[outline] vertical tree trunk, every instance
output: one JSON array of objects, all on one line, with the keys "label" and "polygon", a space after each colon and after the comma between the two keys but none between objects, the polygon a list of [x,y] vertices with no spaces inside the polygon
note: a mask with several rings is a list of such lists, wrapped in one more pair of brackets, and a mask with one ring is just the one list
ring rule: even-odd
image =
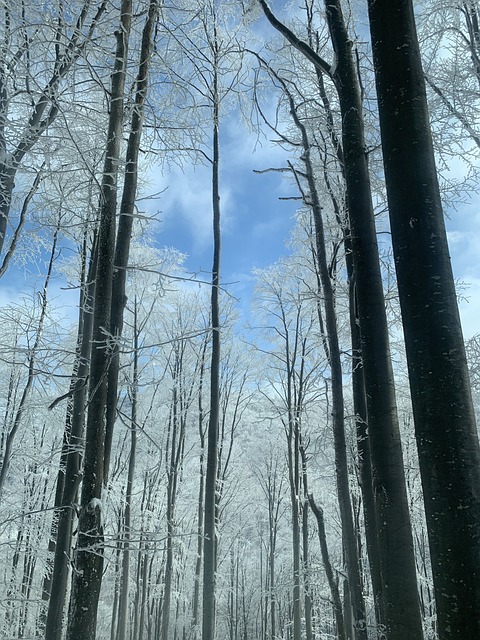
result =
[{"label": "vertical tree trunk", "polygon": [[306,452],[302,444],[300,447],[302,470],[303,493],[302,516],[302,558],[304,582],[304,601],[305,623],[305,636],[306,640],[313,640],[313,627],[312,623],[313,613],[313,603],[311,587],[310,570],[309,545],[308,508],[308,487],[307,464]]},{"label": "vertical tree trunk", "polygon": [[215,632],[216,539],[216,503],[218,441],[220,393],[220,323],[219,302],[221,239],[220,228],[219,164],[219,104],[218,81],[218,44],[215,30],[214,38],[213,85],[213,153],[212,176],[213,231],[214,241],[214,251],[212,271],[211,301],[212,345],[210,384],[210,411],[208,427],[207,452],[205,487],[204,536],[203,604],[202,640],[215,640]]},{"label": "vertical tree trunk", "polygon": [[421,62],[411,0],[369,1],[369,11],[390,219],[407,355],[408,367],[438,613],[438,630],[440,638],[472,640],[480,636],[480,454],[462,334],[437,178]]},{"label": "vertical tree trunk", "polygon": [[51,591],[52,578],[54,563],[55,548],[58,531],[59,510],[61,509],[64,490],[69,449],[69,443],[72,431],[72,420],[73,398],[76,389],[79,364],[79,357],[81,351],[85,309],[84,309],[86,290],[87,264],[87,233],[85,229],[81,252],[80,294],[76,348],[76,353],[70,385],[69,396],[66,413],[64,433],[59,468],[57,474],[54,502],[54,511],[48,544],[48,551],[42,589],[42,600],[45,605],[41,606],[37,626],[38,632],[43,636],[45,630],[46,618]]},{"label": "vertical tree trunk", "polygon": [[[337,221],[343,229],[346,268],[349,287],[349,310],[352,351],[352,389],[355,417],[360,487],[362,494],[364,510],[366,544],[375,603],[375,610],[377,626],[383,624],[383,582],[381,574],[378,528],[373,487],[371,453],[368,422],[360,330],[359,325],[351,236],[348,220],[343,221],[339,202],[331,186],[327,170],[324,168],[324,180],[331,199]],[[342,145],[335,130],[333,115],[324,82],[324,72],[317,65],[316,72],[320,96],[326,113],[328,133],[345,182],[345,162]],[[345,194],[346,202],[346,210],[348,214],[348,194]],[[314,38],[309,37],[310,47]]]},{"label": "vertical tree trunk", "polygon": [[293,400],[291,390],[292,382],[291,370],[288,374],[287,384],[289,389],[288,396],[288,405],[289,420],[287,437],[288,441],[288,458],[290,491],[292,534],[293,589],[292,596],[293,625],[292,636],[292,640],[301,640],[302,628],[301,585],[300,587],[301,573],[300,544],[300,514],[299,493],[300,489],[299,460],[299,428],[294,416],[294,411]]},{"label": "vertical tree trunk", "polygon": [[200,445],[199,476],[199,483],[197,507],[197,549],[194,573],[194,587],[192,609],[192,619],[193,637],[196,638],[199,619],[200,586],[203,550],[204,526],[204,495],[205,473],[204,467],[205,455],[205,433],[203,424],[204,420],[203,399],[202,395],[203,389],[205,366],[205,357],[207,345],[207,340],[205,340],[202,348],[199,373],[198,400],[198,426]]},{"label": "vertical tree trunk", "polygon": [[349,303],[352,352],[352,387],[355,418],[360,490],[362,494],[366,544],[373,592],[377,628],[383,627],[385,617],[384,610],[384,603],[383,584],[378,534],[379,525],[377,516],[373,486],[371,452],[369,435],[362,353],[361,348],[361,340],[356,311],[355,281],[352,268],[349,286]]},{"label": "vertical tree trunk", "polygon": [[360,568],[355,535],[349,485],[345,432],[343,386],[342,369],[336,317],[334,293],[327,262],[322,212],[312,164],[310,145],[306,128],[300,120],[292,97],[284,83],[283,87],[289,98],[291,115],[302,136],[302,144],[305,169],[315,227],[315,244],[318,272],[324,298],[325,312],[325,323],[327,334],[329,363],[331,372],[333,429],[337,488],[347,572],[356,632],[359,638],[366,638],[366,614],[361,585]]},{"label": "vertical tree trunk", "polygon": [[335,618],[337,628],[338,640],[346,640],[347,636],[340,594],[338,586],[338,580],[335,578],[330,560],[326,538],[323,510],[317,506],[312,495],[308,496],[310,506],[315,516],[317,521],[319,541],[321,550],[322,559],[332,598]]},{"label": "vertical tree trunk", "polygon": [[149,71],[152,54],[154,27],[157,17],[160,0],[150,0],[147,17],[143,30],[139,66],[136,81],[135,100],[126,153],[125,173],[115,249],[112,291],[112,299],[110,325],[110,332],[113,339],[111,361],[108,371],[108,382],[106,418],[104,467],[104,484],[107,486],[114,426],[117,410],[118,382],[120,362],[119,343],[122,334],[124,311],[126,303],[126,280],[135,209],[135,202],[137,194],[138,172],[138,163],[144,116],[144,107],[147,96]]},{"label": "vertical tree trunk", "polygon": [[119,601],[117,640],[128,640],[128,622],[130,581],[131,511],[136,460],[137,434],[137,409],[138,387],[138,363],[139,351],[138,304],[136,298],[134,303],[133,336],[133,378],[131,386],[131,418],[130,422],[131,440],[127,482],[125,497],[125,503],[123,523],[123,537],[122,542],[123,546],[122,567],[121,587]]},{"label": "vertical tree trunk", "polygon": [[81,463],[84,446],[84,427],[85,405],[90,362],[92,327],[93,321],[92,308],[95,283],[94,278],[96,263],[96,240],[94,240],[86,282],[80,297],[79,324],[79,349],[77,366],[74,373],[75,387],[72,400],[71,415],[67,415],[65,439],[65,466],[61,499],[57,526],[53,567],[49,590],[49,600],[45,628],[45,640],[61,640],[64,626],[63,619],[68,582],[69,568],[69,560],[71,553],[73,524],[75,515],[74,508],[81,479]]},{"label": "vertical tree trunk", "polygon": [[373,212],[363,124],[361,97],[349,39],[347,34],[339,0],[325,0],[326,16],[337,59],[334,77],[339,96],[343,123],[342,134],[348,202],[362,350],[374,492],[377,522],[384,524],[377,529],[384,589],[383,605],[387,637],[391,640],[407,637],[421,639],[423,634],[417,586],[411,527],[407,498],[402,454],[384,299]]},{"label": "vertical tree trunk", "polygon": [[89,404],[86,433],[84,469],[78,531],[77,549],[75,553],[67,637],[68,640],[95,640],[98,604],[103,572],[103,541],[102,498],[105,433],[105,417],[107,394],[107,375],[111,352],[110,340],[106,334],[110,326],[115,235],[118,168],[123,120],[125,74],[128,57],[128,42],[132,16],[131,0],[122,0],[119,29],[116,33],[117,45],[112,80],[110,112],[101,195],[101,209],[98,242],[98,255],[95,279],[91,365],[90,369]]},{"label": "vertical tree trunk", "polygon": [[182,380],[184,375],[183,348],[182,340],[174,349],[175,353],[172,369],[173,388],[168,430],[166,458],[167,493],[166,520],[167,531],[166,538],[166,555],[164,565],[163,599],[161,625],[161,640],[168,640],[169,634],[170,614],[173,574],[175,523],[175,515],[178,485],[178,479],[182,463],[185,439],[185,423],[186,419],[185,412],[189,404]]}]

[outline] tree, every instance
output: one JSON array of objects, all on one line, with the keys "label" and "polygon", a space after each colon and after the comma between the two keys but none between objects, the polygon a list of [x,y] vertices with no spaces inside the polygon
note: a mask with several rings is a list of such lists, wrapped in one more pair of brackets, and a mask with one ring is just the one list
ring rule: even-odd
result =
[{"label": "tree", "polygon": [[[325,17],[335,55],[335,63],[330,65],[314,50],[274,16],[264,0],[259,0],[266,17],[275,28],[323,74],[333,82],[337,93],[342,120],[342,142],[347,204],[353,260],[353,273],[362,348],[362,358],[369,430],[373,486],[378,523],[377,536],[382,574],[385,623],[388,638],[403,638],[404,634],[421,639],[423,635],[417,586],[412,534],[406,491],[402,453],[381,272],[378,251],[365,137],[361,92],[350,39],[343,16],[340,0],[326,0],[325,5]],[[361,616],[361,608],[354,602],[355,627],[365,634],[365,618]],[[353,574],[350,581],[355,584]]]},{"label": "tree", "polygon": [[408,0],[369,1],[369,13],[390,220],[406,349],[418,451],[421,471],[438,617],[439,638],[478,638],[480,629],[480,453],[464,346],[448,247],[430,129],[423,74],[412,3]]},{"label": "tree", "polygon": [[[60,3],[56,20],[51,20],[46,7],[42,8],[30,25],[27,20],[38,7],[21,5],[21,9],[7,1],[2,4],[3,16],[3,31],[0,49],[0,253],[3,248],[6,237],[16,179],[24,160],[61,113],[62,85],[81,57],[85,55],[100,22],[107,9],[107,2],[102,0],[92,12],[93,0],[85,0],[75,4],[74,11],[68,12]],[[14,249],[23,222],[22,215],[8,252]],[[35,57],[45,56],[45,64],[40,71]],[[45,54],[44,47],[44,38],[47,43],[54,43]],[[24,88],[20,89],[17,83],[20,79]],[[30,194],[35,187],[35,177]]]},{"label": "tree", "polygon": [[[317,346],[315,329],[317,317],[316,303],[310,299],[296,258],[282,261],[258,274],[257,294],[264,322],[267,328],[267,345],[257,348],[268,357],[269,373],[262,381],[261,392],[274,410],[274,420],[281,422],[286,437],[288,482],[290,496],[292,553],[292,592],[291,599],[292,637],[296,640],[301,638],[304,618],[306,635],[311,635],[311,613],[312,601],[308,574],[304,564],[302,572],[302,554],[305,561],[308,555],[308,542],[307,523],[305,519],[307,482],[305,449],[308,438],[305,426],[307,409],[312,410],[321,397],[321,379],[323,372],[324,360]],[[346,456],[346,449],[338,451],[338,435],[334,430],[335,467],[341,467],[341,476],[337,475],[337,482],[343,482],[344,460],[342,453]],[[345,509],[345,504],[340,504],[340,513]],[[344,494],[339,496],[339,504],[344,498]],[[302,608],[302,593],[306,606]],[[271,506],[269,501],[269,516]],[[342,534],[344,524],[342,519]]]},{"label": "tree", "polygon": [[107,334],[110,322],[117,196],[118,169],[123,121],[126,66],[128,58],[128,45],[132,16],[132,6],[130,0],[123,0],[121,5],[119,30],[115,33],[117,42],[111,89],[110,113],[101,194],[97,261],[96,259],[92,336],[93,347],[91,357],[89,387],[89,403],[85,441],[84,467],[78,528],[78,538],[75,556],[67,635],[68,640],[94,640],[96,632],[97,610],[103,571],[103,504],[102,499],[104,454],[105,450],[105,416],[107,396],[107,377],[110,360],[110,342]]}]

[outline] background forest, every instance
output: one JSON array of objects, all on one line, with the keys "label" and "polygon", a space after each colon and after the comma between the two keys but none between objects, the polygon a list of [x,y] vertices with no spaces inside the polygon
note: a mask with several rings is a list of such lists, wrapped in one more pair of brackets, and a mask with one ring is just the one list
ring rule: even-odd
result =
[{"label": "background forest", "polygon": [[477,0],[422,0],[414,3],[416,30],[408,0],[324,0],[230,2],[226,0],[1,0],[0,31],[0,636],[6,639],[97,640],[461,640],[480,639],[480,454],[474,413],[480,410],[480,336],[471,322],[464,351],[453,278],[450,269],[442,209],[475,218],[480,162],[480,7]]}]

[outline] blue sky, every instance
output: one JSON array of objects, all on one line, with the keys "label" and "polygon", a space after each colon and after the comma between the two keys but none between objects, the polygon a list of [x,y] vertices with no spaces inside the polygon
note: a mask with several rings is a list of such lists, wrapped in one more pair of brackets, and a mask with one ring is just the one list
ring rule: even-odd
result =
[{"label": "blue sky", "polygon": [[[266,267],[288,251],[286,243],[294,223],[295,212],[299,205],[298,201],[279,199],[299,195],[286,174],[273,172],[258,174],[253,171],[286,166],[286,153],[267,139],[258,139],[256,134],[248,132],[243,125],[237,125],[234,116],[226,118],[220,133],[221,145],[220,175],[222,242],[222,280],[232,294],[240,299],[240,305],[246,317],[253,286],[252,269]],[[156,204],[160,229],[157,240],[160,245],[173,246],[187,255],[186,268],[208,280],[212,262],[212,248],[211,166],[187,166],[182,169],[175,167],[162,175],[160,168],[152,171],[150,179],[160,189],[166,189]]]},{"label": "blue sky", "polygon": [[[288,252],[286,246],[299,202],[278,198],[297,196],[296,188],[286,173],[257,174],[253,171],[286,166],[286,153],[266,137],[257,138],[232,116],[225,119],[221,129],[222,275],[222,279],[230,293],[238,299],[242,321],[248,321],[250,303],[254,284],[252,270],[270,265]],[[166,189],[157,200],[140,202],[140,208],[145,207],[150,214],[155,213],[160,222],[157,242],[159,246],[172,246],[187,255],[185,267],[189,272],[198,274],[200,280],[209,281],[212,258],[211,167],[185,165],[182,171],[178,166],[163,171],[158,167],[151,169],[147,193]],[[480,199],[475,193],[455,210],[448,209],[447,224],[452,262],[456,279],[462,283],[459,292],[461,314],[466,339],[480,331]],[[29,265],[23,267],[12,265],[0,282],[0,305],[18,299],[21,292],[30,291],[33,284],[40,288],[43,284],[44,275],[42,266]],[[76,318],[77,291],[66,291],[64,278],[56,277],[51,284],[51,294],[55,302],[72,321]],[[460,164],[451,171],[461,171]],[[64,257],[69,253],[64,249]]]},{"label": "blue sky", "polygon": [[[254,170],[286,166],[286,153],[266,138],[259,139],[242,125],[236,125],[235,117],[228,117],[221,130],[222,279],[232,294],[239,298],[243,318],[247,319],[253,287],[252,269],[266,267],[288,252],[287,243],[299,202],[278,198],[297,196],[296,188],[287,174],[273,173],[255,174]],[[209,166],[186,167],[182,170],[177,167],[161,176],[160,169],[153,172],[151,178],[161,188],[167,188],[158,203],[160,226],[159,245],[173,246],[187,255],[186,268],[208,280],[212,256],[211,170]],[[459,291],[460,309],[466,339],[480,330],[480,200],[475,194],[455,209],[447,208],[447,227],[455,277],[461,284]],[[461,170],[461,166],[451,169],[455,173]]]}]

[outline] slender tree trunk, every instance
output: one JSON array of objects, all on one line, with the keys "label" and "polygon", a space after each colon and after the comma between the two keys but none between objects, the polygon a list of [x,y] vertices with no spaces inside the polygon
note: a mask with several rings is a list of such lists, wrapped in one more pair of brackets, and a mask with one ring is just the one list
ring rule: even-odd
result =
[{"label": "slender tree trunk", "polygon": [[148,77],[152,53],[154,28],[158,13],[160,0],[150,0],[146,22],[143,29],[139,66],[136,82],[135,100],[126,154],[125,175],[115,249],[110,327],[110,332],[113,339],[111,361],[108,371],[108,381],[105,440],[104,471],[104,482],[107,486],[114,426],[117,410],[118,384],[120,357],[119,342],[122,336],[124,312],[127,299],[126,294],[126,279],[134,217],[138,178],[138,163],[143,126],[144,110],[148,87]]},{"label": "slender tree trunk", "polygon": [[352,348],[352,385],[355,419],[359,474],[359,481],[363,502],[363,510],[365,525],[365,536],[373,593],[377,628],[383,626],[384,616],[384,605],[383,582],[381,568],[381,556],[379,547],[378,532],[379,525],[377,518],[373,488],[372,467],[366,400],[360,332],[356,312],[355,282],[352,268],[352,277],[349,284],[349,297],[350,325]]},{"label": "slender tree trunk", "polygon": [[310,145],[306,129],[298,117],[292,96],[287,92],[290,102],[290,110],[295,123],[301,134],[304,160],[313,216],[315,225],[315,238],[317,266],[324,299],[325,311],[325,322],[327,334],[329,362],[331,370],[332,407],[336,476],[338,497],[342,526],[342,531],[348,577],[357,637],[366,639],[366,612],[361,587],[360,567],[355,535],[348,477],[348,466],[345,435],[343,386],[342,369],[335,308],[334,292],[327,262],[322,212],[311,159]]},{"label": "slender tree trunk", "polygon": [[131,388],[131,419],[130,423],[131,439],[125,502],[123,525],[124,532],[122,542],[123,546],[122,569],[121,587],[119,601],[119,612],[118,619],[117,640],[128,640],[128,620],[130,593],[130,566],[131,544],[131,511],[136,460],[137,434],[137,408],[139,368],[138,364],[139,352],[138,304],[136,298],[134,304],[133,337],[133,378]]},{"label": "slender tree trunk", "polygon": [[307,462],[306,453],[303,445],[300,445],[300,449],[302,465],[303,499],[302,512],[302,558],[304,582],[304,602],[305,624],[305,636],[306,640],[313,640],[313,627],[312,623],[313,613],[313,603],[311,587],[310,570],[309,545],[308,508],[308,489]]},{"label": "slender tree trunk", "polygon": [[67,412],[65,439],[65,465],[62,492],[56,534],[53,567],[49,590],[49,598],[45,629],[45,640],[61,640],[64,626],[63,619],[68,582],[69,568],[69,559],[71,555],[72,535],[75,513],[74,508],[81,480],[81,463],[84,447],[84,428],[85,406],[90,360],[93,317],[92,312],[93,296],[95,284],[94,279],[96,260],[96,243],[94,239],[86,283],[80,298],[81,307],[79,313],[79,335],[80,345],[75,375],[75,388],[72,400],[71,415]]},{"label": "slender tree trunk", "polygon": [[172,371],[173,383],[173,389],[169,423],[169,436],[170,444],[169,459],[167,456],[167,496],[166,519],[167,530],[166,543],[166,557],[164,565],[163,604],[161,623],[161,640],[168,640],[169,632],[171,599],[173,574],[175,522],[175,513],[178,483],[178,478],[183,458],[185,434],[185,412],[189,401],[184,397],[185,391],[182,381],[184,364],[183,359],[183,345],[181,344],[175,349],[176,353]]},{"label": "slender tree trunk", "polygon": [[480,638],[480,454],[463,341],[436,171],[421,62],[411,0],[369,1],[369,11],[390,219],[407,355],[407,359],[438,613],[438,632],[442,640],[459,638],[470,640]]},{"label": "slender tree trunk", "polygon": [[207,341],[205,339],[202,349],[199,374],[198,399],[198,426],[200,445],[199,476],[199,485],[197,507],[197,549],[194,574],[194,587],[192,609],[192,618],[193,638],[196,638],[198,634],[199,614],[200,590],[203,549],[204,527],[204,498],[205,472],[204,468],[205,454],[205,434],[203,424],[204,420],[203,399],[202,395],[205,369],[205,357],[207,345]]},{"label": "slender tree trunk", "polygon": [[[346,183],[361,335],[374,487],[375,503],[378,521],[387,524],[378,528],[378,533],[385,601],[385,623],[389,640],[403,640],[406,634],[411,639],[422,639],[423,634],[417,585],[412,535],[406,490],[389,346],[387,326],[367,160],[360,89],[352,54],[352,43],[348,36],[343,17],[340,0],[325,0],[327,22],[336,57],[334,68],[324,61],[315,51],[275,18],[264,1],[259,0],[268,19],[286,38],[316,66],[328,75],[335,84],[338,93],[342,118],[342,137]],[[366,620],[358,618],[357,611],[355,623],[356,631],[366,635]],[[353,599],[352,604],[354,609],[358,606]]]},{"label": "slender tree trunk", "polygon": [[[301,576],[300,542],[301,538],[300,533],[300,517],[299,492],[300,488],[299,463],[299,441],[298,426],[293,415],[294,409],[292,405],[293,400],[290,396],[289,403],[288,461],[289,469],[290,493],[291,507],[292,539],[293,588],[292,599],[293,623],[293,640],[301,640],[302,625],[301,596],[301,588],[300,584]],[[291,387],[291,375],[289,375],[288,386]]]},{"label": "slender tree trunk", "polygon": [[[381,574],[380,557],[373,485],[371,455],[362,354],[361,340],[356,295],[355,278],[350,228],[347,220],[342,219],[341,206],[332,187],[326,167],[324,173],[324,180],[331,199],[337,221],[343,230],[346,269],[349,286],[349,309],[352,352],[352,387],[356,429],[356,439],[358,455],[360,489],[362,493],[364,511],[366,543],[375,602],[376,621],[378,626],[383,624],[383,582]],[[328,133],[339,164],[342,175],[345,181],[345,163],[342,144],[336,133],[331,105],[326,92],[324,82],[324,73],[316,66],[319,93],[326,113]],[[348,196],[346,193],[346,210],[348,213]]]},{"label": "slender tree trunk", "polygon": [[103,507],[102,498],[105,434],[105,416],[107,396],[107,377],[111,351],[110,341],[105,333],[110,327],[116,215],[118,166],[123,119],[124,91],[126,66],[128,57],[128,42],[132,16],[131,0],[122,0],[119,29],[116,34],[117,44],[112,81],[110,112],[101,196],[101,204],[93,318],[93,344],[90,369],[89,406],[87,421],[84,467],[77,547],[74,560],[67,640],[95,640],[98,604],[103,572]]},{"label": "slender tree trunk", "polygon": [[338,640],[346,640],[347,636],[340,594],[338,586],[338,580],[335,578],[329,555],[325,530],[323,510],[317,506],[312,495],[308,496],[310,506],[315,516],[317,521],[319,541],[321,550],[322,560],[324,567],[332,598],[335,618],[337,628]]},{"label": "slender tree trunk", "polygon": [[220,225],[219,166],[219,104],[218,81],[218,44],[215,30],[214,40],[215,56],[213,63],[213,146],[212,184],[214,251],[212,271],[211,304],[212,338],[211,372],[210,377],[210,411],[208,428],[207,454],[205,488],[204,537],[203,601],[202,640],[215,640],[215,610],[216,566],[216,504],[218,440],[220,395],[220,320],[219,305],[221,244]]},{"label": "slender tree trunk", "polygon": [[50,599],[56,540],[58,532],[59,511],[62,506],[68,456],[68,449],[72,431],[72,421],[73,397],[77,383],[77,379],[79,364],[79,358],[82,344],[84,308],[86,289],[87,265],[87,234],[85,230],[81,254],[80,298],[77,334],[77,344],[75,361],[70,385],[61,455],[56,484],[54,503],[54,511],[48,544],[48,551],[42,589],[42,600],[45,604],[40,610],[37,626],[39,633],[44,634],[49,600]]}]

